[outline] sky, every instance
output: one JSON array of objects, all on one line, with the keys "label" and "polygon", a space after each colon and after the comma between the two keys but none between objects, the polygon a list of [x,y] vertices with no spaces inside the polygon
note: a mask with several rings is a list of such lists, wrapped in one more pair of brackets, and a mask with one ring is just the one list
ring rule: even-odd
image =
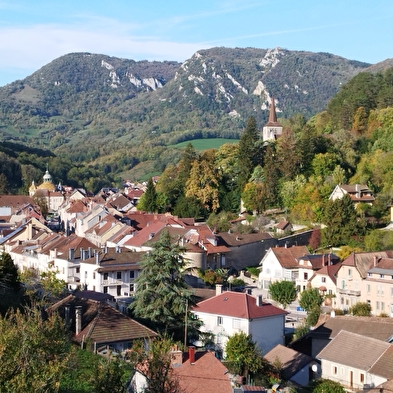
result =
[{"label": "sky", "polygon": [[26,77],[60,56],[74,52],[88,52],[136,60],[172,60],[183,62],[192,56],[196,51],[213,47],[251,47],[265,49],[279,47],[286,49],[316,52],[328,52],[345,58],[374,64],[393,57],[393,0],[385,0],[276,0],[105,0],[0,0],[0,86]]}]

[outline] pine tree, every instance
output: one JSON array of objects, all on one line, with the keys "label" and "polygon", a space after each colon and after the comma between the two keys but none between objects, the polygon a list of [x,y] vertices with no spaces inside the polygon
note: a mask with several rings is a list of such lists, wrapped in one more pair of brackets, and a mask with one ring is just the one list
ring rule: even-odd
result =
[{"label": "pine tree", "polygon": [[154,183],[152,178],[149,178],[146,190],[145,192],[140,199],[138,203],[138,210],[142,210],[148,212],[153,213],[157,212],[158,207],[157,200],[157,194],[156,192]]}]

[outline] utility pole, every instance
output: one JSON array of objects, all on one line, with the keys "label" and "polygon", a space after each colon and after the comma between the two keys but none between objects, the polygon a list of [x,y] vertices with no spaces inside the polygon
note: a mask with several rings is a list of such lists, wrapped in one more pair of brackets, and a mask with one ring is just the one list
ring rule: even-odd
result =
[{"label": "utility pole", "polygon": [[188,313],[188,299],[185,299],[186,304],[185,311],[185,324],[184,341],[184,350],[186,350],[187,346],[187,333]]}]

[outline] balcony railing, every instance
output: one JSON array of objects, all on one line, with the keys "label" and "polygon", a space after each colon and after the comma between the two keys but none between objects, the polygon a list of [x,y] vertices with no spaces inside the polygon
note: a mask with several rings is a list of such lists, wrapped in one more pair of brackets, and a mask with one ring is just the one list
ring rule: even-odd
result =
[{"label": "balcony railing", "polygon": [[342,289],[338,288],[337,290],[339,294],[343,295],[354,296],[360,296],[362,291],[358,290]]},{"label": "balcony railing", "polygon": [[106,286],[111,285],[120,285],[125,283],[121,280],[113,279],[110,278],[106,280],[103,280],[102,285]]}]

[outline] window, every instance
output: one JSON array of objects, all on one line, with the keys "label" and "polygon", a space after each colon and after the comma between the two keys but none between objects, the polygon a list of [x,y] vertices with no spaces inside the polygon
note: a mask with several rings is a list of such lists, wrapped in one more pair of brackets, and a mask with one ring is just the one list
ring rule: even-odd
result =
[{"label": "window", "polygon": [[332,366],[332,372],[333,374],[337,374],[337,367],[336,366]]},{"label": "window", "polygon": [[85,279],[87,279],[88,273],[86,270],[84,273]]},{"label": "window", "polygon": [[135,277],[135,271],[130,271],[130,279],[134,279]]},{"label": "window", "polygon": [[130,283],[130,287],[128,288],[130,288],[130,292],[134,292],[135,290],[135,284],[132,283],[131,285]]},{"label": "window", "polygon": [[381,311],[383,312],[385,310],[385,306],[384,302],[381,302]]},{"label": "window", "polygon": [[348,272],[348,277],[352,277],[352,271],[349,267]]},{"label": "window", "polygon": [[240,329],[241,325],[241,323],[240,319],[233,319],[233,328],[236,329]]},{"label": "window", "polygon": [[304,274],[304,280],[307,280],[308,278],[308,274],[306,271]]},{"label": "window", "polygon": [[345,290],[346,285],[345,280],[342,280],[341,285],[341,289]]},{"label": "window", "polygon": [[359,377],[360,383],[364,383],[365,378],[364,380],[364,374],[362,373],[360,373]]},{"label": "window", "polygon": [[107,294],[108,292],[108,288],[109,287],[105,286],[103,288],[103,293]]},{"label": "window", "polygon": [[371,292],[371,288],[370,284],[367,284],[367,293],[370,293]]},{"label": "window", "polygon": [[121,294],[121,285],[117,285],[117,296],[120,296]]},{"label": "window", "polygon": [[322,283],[326,283],[326,277],[322,277],[321,280]]},{"label": "window", "polygon": [[217,325],[220,326],[223,324],[223,317],[221,316],[217,316]]},{"label": "window", "polygon": [[122,276],[121,272],[117,272],[117,280],[121,280]]},{"label": "window", "polygon": [[93,272],[93,279],[96,279],[96,272]]},{"label": "window", "polygon": [[77,267],[76,269],[76,273],[78,273],[79,275],[80,271],[80,267]]},{"label": "window", "polygon": [[376,301],[376,310],[379,310],[380,308],[380,302],[378,301]]},{"label": "window", "polygon": [[103,280],[104,278],[104,280],[108,280],[108,273],[106,272],[104,272]]},{"label": "window", "polygon": [[380,274],[380,278],[383,279],[384,278],[384,274]]}]

